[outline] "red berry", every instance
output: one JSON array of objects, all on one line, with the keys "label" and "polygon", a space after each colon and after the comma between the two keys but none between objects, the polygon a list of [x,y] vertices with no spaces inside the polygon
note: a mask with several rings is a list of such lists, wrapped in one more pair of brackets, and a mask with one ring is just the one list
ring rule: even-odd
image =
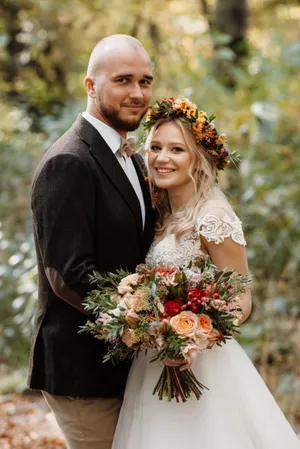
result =
[{"label": "red berry", "polygon": [[213,294],[213,298],[215,299],[219,299],[220,297],[220,296],[217,292]]}]

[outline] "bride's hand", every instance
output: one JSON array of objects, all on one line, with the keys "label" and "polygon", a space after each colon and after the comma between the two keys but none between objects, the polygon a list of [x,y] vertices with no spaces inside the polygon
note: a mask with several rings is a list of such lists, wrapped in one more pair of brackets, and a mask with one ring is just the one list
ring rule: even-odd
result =
[{"label": "bride's hand", "polygon": [[183,371],[190,368],[190,363],[189,363],[184,359],[181,358],[171,359],[170,358],[166,356],[164,359],[164,364],[167,366],[176,368],[179,367],[179,371]]}]

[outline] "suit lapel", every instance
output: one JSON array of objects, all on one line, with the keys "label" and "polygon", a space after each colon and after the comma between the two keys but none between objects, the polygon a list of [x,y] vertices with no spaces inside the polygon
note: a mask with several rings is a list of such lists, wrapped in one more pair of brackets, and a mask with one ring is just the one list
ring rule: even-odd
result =
[{"label": "suit lapel", "polygon": [[89,146],[90,151],[95,160],[101,167],[104,171],[109,179],[117,189],[132,212],[136,220],[138,230],[141,234],[143,233],[141,209],[140,204],[134,189],[112,151],[97,130],[80,115],[74,125],[81,137]]},{"label": "suit lapel", "polygon": [[146,212],[146,214],[149,213],[149,208],[151,209],[152,208],[151,204],[151,200],[148,183],[145,179],[146,172],[146,168],[143,160],[141,155],[135,154],[132,157],[132,161],[136,171],[140,184],[142,191],[145,204]]},{"label": "suit lapel", "polygon": [[146,214],[145,221],[144,234],[145,254],[146,254],[153,240],[154,236],[154,231],[156,215],[155,211],[152,207],[150,192],[148,183],[145,179],[145,175],[147,174],[147,170],[142,156],[138,154],[135,154],[131,157],[136,170],[139,179],[143,194],[145,204]]}]

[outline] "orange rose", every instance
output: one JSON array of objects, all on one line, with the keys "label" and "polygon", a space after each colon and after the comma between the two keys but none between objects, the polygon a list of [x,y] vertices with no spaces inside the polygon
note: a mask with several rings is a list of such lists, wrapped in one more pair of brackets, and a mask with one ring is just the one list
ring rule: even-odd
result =
[{"label": "orange rose", "polygon": [[183,337],[189,337],[194,336],[198,326],[198,319],[197,315],[190,311],[185,311],[171,318],[170,321],[171,328],[179,335]]},{"label": "orange rose", "polygon": [[205,314],[200,314],[198,317],[198,325],[197,334],[207,336],[211,333],[212,329],[212,324],[211,320],[209,316]]}]

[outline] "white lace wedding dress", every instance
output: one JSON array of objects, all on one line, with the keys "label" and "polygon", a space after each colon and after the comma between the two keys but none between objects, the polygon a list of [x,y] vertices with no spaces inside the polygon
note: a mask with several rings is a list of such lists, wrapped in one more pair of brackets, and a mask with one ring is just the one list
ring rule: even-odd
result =
[{"label": "white lace wedding dress", "polygon": [[[240,345],[234,340],[230,340],[227,344],[221,347],[216,346],[199,355],[192,365],[193,371],[199,381],[209,388],[198,401],[194,398],[184,403],[169,402],[165,399],[161,401],[152,392],[161,372],[162,366],[159,362],[149,363],[152,354],[141,355],[134,361],[130,372],[112,449],[294,449],[300,449],[300,443],[254,366]],[[231,238],[239,244],[245,245],[241,223],[231,210],[210,202],[204,210],[195,227],[197,236],[201,234],[208,240],[219,244],[226,238]],[[170,235],[151,247],[146,260],[151,264],[167,264],[183,267],[201,251],[199,238],[183,238],[178,246],[175,241],[174,236]]]}]

